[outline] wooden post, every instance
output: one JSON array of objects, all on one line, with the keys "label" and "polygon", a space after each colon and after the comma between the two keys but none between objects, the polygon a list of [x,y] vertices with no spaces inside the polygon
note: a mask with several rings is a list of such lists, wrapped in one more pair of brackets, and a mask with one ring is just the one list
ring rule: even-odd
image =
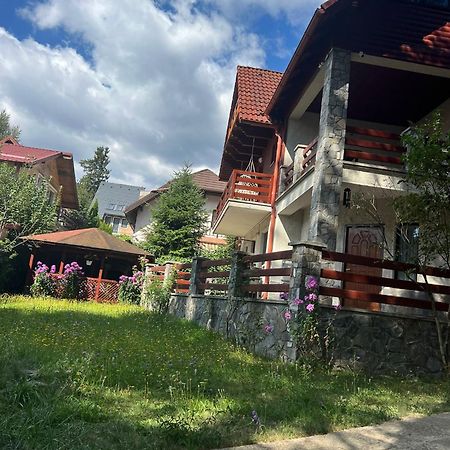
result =
[{"label": "wooden post", "polygon": [[25,288],[31,285],[32,279],[33,269],[35,256],[34,251],[32,251],[30,256],[28,266],[28,270],[26,278]]},{"label": "wooden post", "polygon": [[97,301],[98,301],[99,296],[100,286],[103,274],[105,257],[103,256],[102,255],[101,259],[99,271],[96,286],[94,300]]},{"label": "wooden post", "polygon": [[63,252],[62,255],[61,260],[59,266],[58,274],[62,275],[64,271],[64,267],[66,258],[66,252]]}]

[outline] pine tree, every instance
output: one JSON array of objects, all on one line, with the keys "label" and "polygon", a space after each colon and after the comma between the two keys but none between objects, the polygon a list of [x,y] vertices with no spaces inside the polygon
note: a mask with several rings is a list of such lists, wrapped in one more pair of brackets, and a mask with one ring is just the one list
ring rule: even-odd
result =
[{"label": "pine tree", "polygon": [[199,240],[203,235],[206,229],[207,214],[204,208],[205,204],[205,199],[203,194],[193,181],[191,170],[188,165],[176,173],[167,190],[159,197],[158,202],[152,212],[152,221],[151,228],[147,236],[145,247],[160,261],[167,260],[175,260],[180,261],[190,259],[199,253]]},{"label": "pine tree", "polygon": [[110,171],[108,165],[110,161],[109,154],[109,148],[101,146],[96,149],[93,158],[89,159],[81,160],[80,164],[84,171],[84,175],[80,180],[80,184],[82,184],[93,197],[98,189],[100,183],[109,180]]},{"label": "pine tree", "polygon": [[5,109],[0,112],[0,140],[8,136],[12,136],[15,140],[19,140],[21,132],[19,126],[10,124],[10,116]]}]

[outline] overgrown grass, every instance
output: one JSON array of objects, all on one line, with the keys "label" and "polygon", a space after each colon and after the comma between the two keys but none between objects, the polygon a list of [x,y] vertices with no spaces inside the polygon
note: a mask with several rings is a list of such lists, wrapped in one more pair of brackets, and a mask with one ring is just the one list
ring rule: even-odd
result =
[{"label": "overgrown grass", "polygon": [[[429,414],[450,409],[450,385],[448,381],[429,381],[395,378],[369,378],[351,371],[329,374],[264,360],[235,347],[218,336],[197,327],[191,323],[149,313],[137,307],[23,298],[3,299],[0,309],[0,449],[169,449],[174,448],[204,449],[327,432],[350,427],[376,423],[414,413]],[[255,409],[261,420],[261,427],[251,422],[251,413]]]}]

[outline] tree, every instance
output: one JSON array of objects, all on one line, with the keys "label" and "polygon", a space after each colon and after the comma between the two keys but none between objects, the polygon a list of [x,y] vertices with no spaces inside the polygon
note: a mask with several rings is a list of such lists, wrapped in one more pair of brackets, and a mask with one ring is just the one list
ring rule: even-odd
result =
[{"label": "tree", "polygon": [[110,161],[109,154],[109,148],[107,147],[99,146],[95,152],[93,158],[89,159],[81,160],[80,164],[84,171],[84,174],[79,183],[85,187],[85,188],[93,197],[98,189],[100,183],[109,180],[110,171],[107,167]]},{"label": "tree", "polygon": [[11,136],[18,141],[20,137],[21,131],[18,125],[10,125],[10,116],[5,109],[0,112],[0,140],[8,136]]},{"label": "tree", "polygon": [[25,170],[16,171],[15,167],[1,162],[0,170],[0,287],[7,278],[11,265],[11,260],[15,257],[18,247],[24,244],[22,238],[28,235],[53,231],[56,227],[58,204],[48,200],[47,188],[45,184],[38,186],[34,177]]},{"label": "tree", "polygon": [[98,206],[98,202],[92,203],[93,197],[84,184],[77,182],[77,189],[79,204],[79,210],[67,210],[68,224],[69,229],[95,228],[99,227]]},{"label": "tree", "polygon": [[204,209],[205,201],[203,194],[193,181],[190,166],[186,166],[176,173],[166,192],[161,195],[152,213],[152,222],[150,230],[146,237],[145,248],[155,255],[158,260],[185,260],[190,259],[199,253],[199,240],[206,230],[207,213]]}]

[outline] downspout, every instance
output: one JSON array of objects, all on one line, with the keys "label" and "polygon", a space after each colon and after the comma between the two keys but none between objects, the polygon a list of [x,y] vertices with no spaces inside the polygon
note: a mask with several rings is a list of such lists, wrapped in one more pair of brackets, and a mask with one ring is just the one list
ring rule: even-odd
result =
[{"label": "downspout", "polygon": [[[273,252],[273,248],[274,236],[277,213],[275,204],[277,195],[280,176],[281,165],[280,163],[284,158],[285,147],[283,139],[285,128],[283,125],[275,134],[277,141],[276,157],[274,167],[274,172],[272,182],[270,199],[271,209],[271,213],[268,234],[268,240],[266,249],[266,253],[270,253]],[[271,261],[267,261],[265,267],[266,269],[270,269],[271,265]],[[269,294],[265,291],[262,295],[262,299],[267,299]],[[269,283],[270,278],[266,276],[264,281],[265,285]]]}]

